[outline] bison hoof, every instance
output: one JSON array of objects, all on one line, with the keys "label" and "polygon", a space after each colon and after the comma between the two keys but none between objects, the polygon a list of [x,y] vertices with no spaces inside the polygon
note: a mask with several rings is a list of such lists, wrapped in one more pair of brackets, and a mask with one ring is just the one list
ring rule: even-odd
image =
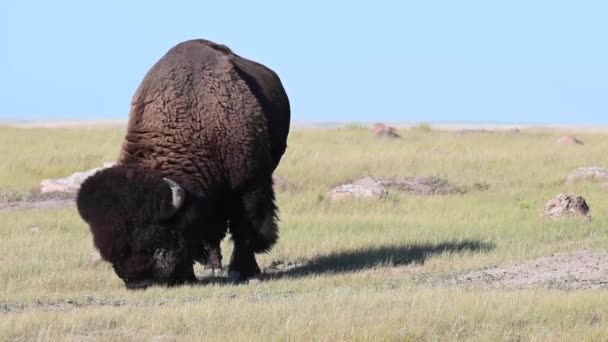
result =
[{"label": "bison hoof", "polygon": [[230,271],[228,275],[228,278],[230,282],[236,283],[241,281],[241,273],[238,271]]},{"label": "bison hoof", "polygon": [[225,275],[224,271],[220,268],[221,269],[206,269],[203,271],[203,275],[210,277],[220,277]]},{"label": "bison hoof", "polygon": [[248,284],[253,285],[260,284],[261,282],[261,281],[260,277],[256,277],[258,276],[250,278],[249,278],[247,282]]},{"label": "bison hoof", "polygon": [[262,281],[261,280],[259,276],[244,277],[242,273],[238,271],[232,271],[228,274],[228,278],[230,282],[235,283],[245,283],[253,285],[258,284]]}]

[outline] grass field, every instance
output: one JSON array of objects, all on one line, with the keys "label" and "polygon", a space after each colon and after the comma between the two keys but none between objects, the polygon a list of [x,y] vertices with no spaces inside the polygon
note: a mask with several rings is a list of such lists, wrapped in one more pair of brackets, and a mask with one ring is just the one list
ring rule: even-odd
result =
[{"label": "grass field", "polygon": [[[293,130],[289,138],[288,150],[277,172],[294,185],[278,195],[281,236],[275,249],[257,258],[262,268],[286,266],[258,284],[238,285],[203,280],[201,285],[128,292],[106,263],[91,263],[88,256],[93,249],[90,234],[74,208],[0,212],[0,339],[24,341],[88,340],[105,341],[137,340],[154,341],[190,340],[229,341],[342,340],[469,341],[601,341],[608,336],[608,291],[587,289],[572,291],[532,288],[520,290],[441,286],[441,280],[430,285],[425,279],[441,279],[445,275],[489,266],[513,263],[555,253],[587,249],[604,252],[608,247],[608,198],[597,182],[564,183],[566,176],[579,166],[607,165],[608,134],[580,132],[584,146],[558,146],[553,143],[562,132],[538,129],[512,133],[459,133],[424,129],[401,129],[402,139],[378,139],[362,126],[326,130]],[[0,191],[5,194],[27,192],[37,189],[42,178],[60,177],[116,159],[124,129],[28,129],[0,128]],[[351,200],[334,203],[324,197],[334,185],[365,176],[442,176],[454,184],[474,189],[464,194],[426,197],[393,192],[383,201]],[[545,202],[562,191],[584,195],[591,209],[592,224],[574,218],[558,222],[541,220],[539,215]],[[224,256],[230,255],[230,242],[224,242]],[[487,186],[487,190],[475,190],[475,183]]]}]

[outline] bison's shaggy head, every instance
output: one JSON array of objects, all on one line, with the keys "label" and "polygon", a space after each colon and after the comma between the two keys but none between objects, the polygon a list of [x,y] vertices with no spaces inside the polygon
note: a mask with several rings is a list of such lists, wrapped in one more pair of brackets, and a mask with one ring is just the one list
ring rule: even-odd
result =
[{"label": "bison's shaggy head", "polygon": [[80,215],[90,228],[95,246],[99,249],[101,256],[112,264],[115,272],[124,282],[128,289],[143,288],[155,284],[173,285],[195,280],[193,269],[193,262],[204,257],[200,238],[193,235],[195,225],[200,228],[203,212],[202,198],[187,192],[176,180],[165,178],[157,172],[120,166],[116,166],[101,171],[90,177],[82,184],[77,197],[77,207]]}]

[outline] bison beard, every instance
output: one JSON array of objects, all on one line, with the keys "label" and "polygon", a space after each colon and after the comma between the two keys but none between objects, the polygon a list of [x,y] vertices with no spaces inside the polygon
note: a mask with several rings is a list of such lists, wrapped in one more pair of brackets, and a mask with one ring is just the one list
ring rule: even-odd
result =
[{"label": "bison beard", "polygon": [[112,264],[115,272],[129,289],[142,288],[155,284],[175,285],[195,281],[193,266],[197,260],[215,271],[222,268],[220,243],[229,232],[235,245],[229,264],[230,277],[237,280],[244,280],[261,274],[254,253],[268,253],[279,238],[272,175],[285,151],[290,121],[289,101],[278,76],[265,66],[237,55],[227,47],[202,39],[183,42],[173,47],[149,70],[133,97],[127,131],[118,161],[114,167],[98,172],[83,183],[77,197],[78,212],[91,230],[94,244],[104,259]]}]

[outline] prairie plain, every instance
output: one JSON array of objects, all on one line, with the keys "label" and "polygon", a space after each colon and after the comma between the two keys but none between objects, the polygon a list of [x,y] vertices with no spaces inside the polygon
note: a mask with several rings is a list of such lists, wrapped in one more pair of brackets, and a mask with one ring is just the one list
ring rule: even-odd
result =
[{"label": "prairie plain", "polygon": [[[94,341],[276,341],[295,340],[318,341],[364,340],[383,341],[600,341],[608,336],[608,224],[608,191],[599,180],[566,182],[566,177],[578,167],[607,165],[608,132],[559,128],[527,128],[519,130],[442,130],[426,125],[399,128],[400,139],[378,138],[361,124],[323,129],[294,129],[290,134],[287,151],[276,173],[290,182],[286,188],[276,192],[280,214],[280,240],[272,252],[257,257],[264,274],[261,283],[231,284],[222,277],[207,276],[199,264],[200,284],[173,288],[154,287],[144,291],[127,291],[107,263],[91,259],[93,248],[90,233],[69,198],[38,195],[40,181],[96,167],[116,159],[125,128],[115,127],[0,128],[0,262],[0,338],[5,341],[89,340]],[[349,199],[331,202],[326,195],[335,186],[366,176],[385,177],[437,176],[466,191],[442,195],[423,196],[394,190],[383,200]],[[591,210],[591,223],[576,217],[556,221],[540,218],[544,203],[562,192],[584,196]],[[575,134],[585,145],[558,145],[554,142],[563,134]],[[228,238],[223,244],[223,255],[229,255],[232,246]],[[60,206],[25,205],[58,201]]]}]

